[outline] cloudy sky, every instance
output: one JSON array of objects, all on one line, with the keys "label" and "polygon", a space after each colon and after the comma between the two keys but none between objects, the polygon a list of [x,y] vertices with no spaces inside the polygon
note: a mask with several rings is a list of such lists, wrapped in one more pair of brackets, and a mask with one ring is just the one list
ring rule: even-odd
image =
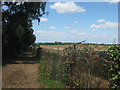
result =
[{"label": "cloudy sky", "polygon": [[118,38],[118,5],[117,3],[101,2],[102,3],[98,2],[48,2],[46,6],[46,12],[49,12],[48,15],[43,15],[45,16],[41,17],[41,21],[39,25],[37,21],[33,21],[33,25],[34,33],[36,36],[36,42],[52,42],[56,41],[67,42],[79,42],[85,40],[86,40],[87,43],[113,43],[114,39],[117,44]]}]

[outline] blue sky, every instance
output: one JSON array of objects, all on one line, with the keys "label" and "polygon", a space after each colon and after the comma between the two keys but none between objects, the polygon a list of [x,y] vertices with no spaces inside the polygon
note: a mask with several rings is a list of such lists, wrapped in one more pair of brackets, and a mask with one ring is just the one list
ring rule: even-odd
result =
[{"label": "blue sky", "polygon": [[37,21],[33,21],[33,25],[34,33],[36,36],[36,42],[52,42],[56,41],[67,42],[79,42],[85,40],[86,40],[87,43],[113,43],[114,38],[116,43],[117,43],[118,39],[118,5],[117,3],[101,2],[102,3],[98,2],[48,2],[46,6],[46,12],[49,12],[49,15],[44,15],[41,19],[39,26]]}]

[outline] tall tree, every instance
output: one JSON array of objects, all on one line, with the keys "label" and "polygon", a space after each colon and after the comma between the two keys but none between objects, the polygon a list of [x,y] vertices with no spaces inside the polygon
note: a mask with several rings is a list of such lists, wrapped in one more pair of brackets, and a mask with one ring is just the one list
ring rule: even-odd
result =
[{"label": "tall tree", "polygon": [[46,2],[26,2],[22,3],[14,2],[3,2],[2,5],[2,44],[3,48],[2,52],[3,54],[3,58],[7,56],[8,57],[14,56],[18,53],[23,49],[27,48],[29,46],[34,43],[36,38],[34,34],[33,36],[33,29],[31,28],[32,26],[32,20],[38,20],[38,22],[40,22],[40,18],[41,18],[44,13],[45,15],[45,10]]}]

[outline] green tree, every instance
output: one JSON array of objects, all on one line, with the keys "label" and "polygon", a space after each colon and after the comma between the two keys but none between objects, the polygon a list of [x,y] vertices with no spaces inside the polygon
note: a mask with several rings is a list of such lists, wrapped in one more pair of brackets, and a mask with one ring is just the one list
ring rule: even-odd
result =
[{"label": "green tree", "polygon": [[23,43],[24,38],[25,30],[20,24],[16,29],[16,33],[15,31],[16,35],[16,42],[17,40],[16,44],[17,46],[16,45],[17,50],[21,52],[23,47],[24,47],[24,41]]},{"label": "green tree", "polygon": [[22,3],[14,2],[3,2],[2,5],[2,11],[1,9],[2,13],[2,43],[3,49],[2,51],[3,55],[3,59],[5,55],[5,57],[9,57],[10,55],[10,57],[14,56],[24,49],[24,50],[29,46],[34,43],[36,38],[34,34],[33,36],[33,29],[31,28],[32,26],[32,20],[38,20],[38,24],[40,22],[40,18],[41,18],[44,13],[45,15],[45,10],[46,2],[26,2]]},{"label": "green tree", "polygon": [[35,35],[33,35],[33,29],[31,28],[27,28],[29,29],[26,29],[24,36],[24,41],[23,39],[24,47],[23,48],[25,49],[29,46],[34,43],[36,39]]}]

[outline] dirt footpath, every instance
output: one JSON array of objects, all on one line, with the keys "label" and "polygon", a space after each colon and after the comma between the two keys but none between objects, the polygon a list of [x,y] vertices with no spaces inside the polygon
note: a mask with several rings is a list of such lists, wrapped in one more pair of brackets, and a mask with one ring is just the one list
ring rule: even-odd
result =
[{"label": "dirt footpath", "polygon": [[3,84],[2,87],[5,88],[39,88],[39,84],[37,83],[38,77],[38,70],[39,64],[8,64],[8,65],[2,68],[2,81],[3,79],[2,84]]},{"label": "dirt footpath", "polygon": [[21,55],[20,55],[16,58],[15,59],[12,63],[8,64],[3,67],[2,68],[2,88],[39,88],[38,77],[39,63],[38,63],[39,61],[34,57],[33,57],[31,52],[25,52]]}]

